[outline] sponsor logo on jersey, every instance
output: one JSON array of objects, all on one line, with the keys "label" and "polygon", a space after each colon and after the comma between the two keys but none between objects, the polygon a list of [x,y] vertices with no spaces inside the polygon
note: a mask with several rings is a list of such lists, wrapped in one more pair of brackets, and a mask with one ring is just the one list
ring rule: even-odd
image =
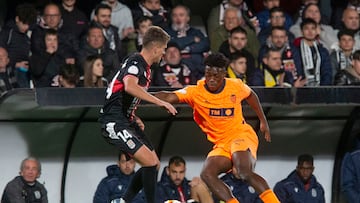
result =
[{"label": "sponsor logo on jersey", "polygon": [[234,116],[234,108],[210,108],[209,111],[209,115],[211,116],[228,117]]}]

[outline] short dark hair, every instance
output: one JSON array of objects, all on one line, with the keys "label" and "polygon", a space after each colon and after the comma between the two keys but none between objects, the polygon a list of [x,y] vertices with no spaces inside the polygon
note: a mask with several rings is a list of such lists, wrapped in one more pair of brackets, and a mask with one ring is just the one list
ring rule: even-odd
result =
[{"label": "short dark hair", "polygon": [[58,36],[58,34],[57,30],[50,28],[52,29],[46,29],[45,32],[45,37],[49,35],[53,35]]},{"label": "short dark hair", "polygon": [[147,16],[139,16],[141,17],[137,18],[135,25],[135,29],[139,29],[141,23],[145,22],[146,21],[151,21],[152,23],[152,21],[151,17]]},{"label": "short dark hair", "polygon": [[169,165],[173,164],[176,166],[180,166],[178,165],[182,164],[186,165],[185,159],[180,156],[172,156],[169,160],[168,166],[171,166]]},{"label": "short dark hair", "polygon": [[272,26],[271,29],[271,33],[275,30],[285,31],[283,32],[287,33],[287,31],[285,27],[283,26]]},{"label": "short dark hair", "polygon": [[144,35],[143,40],[143,48],[147,48],[148,47],[153,43],[158,43],[166,45],[169,41],[170,40],[170,36],[161,28],[157,26],[151,26],[146,32]]},{"label": "short dark hair", "polygon": [[360,60],[360,50],[357,50],[353,53],[352,58],[354,60]]},{"label": "short dark hair", "polygon": [[16,12],[15,10],[16,15],[18,18],[22,23],[30,25],[35,23],[37,19],[37,11],[33,4],[25,3],[23,4],[19,4],[16,8]]},{"label": "short dark hair", "polygon": [[300,155],[299,155],[297,160],[298,160],[297,162],[298,166],[304,163],[304,162],[308,162],[312,164],[313,166],[313,163],[314,159],[312,155],[308,154],[302,154]]},{"label": "short dark hair", "polygon": [[337,35],[338,40],[340,40],[342,36],[346,35],[347,36],[351,36],[353,39],[354,37],[355,32],[352,30],[347,29],[343,29],[339,31]]},{"label": "short dark hair", "polygon": [[74,85],[76,85],[79,81],[79,74],[77,68],[74,64],[66,64],[61,66],[60,65],[59,75],[63,77],[66,81]]},{"label": "short dark hair", "polygon": [[102,3],[101,3],[97,5],[96,6],[94,10],[94,15],[98,15],[100,9],[107,9],[111,11],[112,11],[112,9],[109,5]]},{"label": "short dark hair", "polygon": [[102,27],[97,23],[90,23],[90,25],[87,31],[87,36],[89,36],[91,30],[96,29],[100,29],[102,32]]},{"label": "short dark hair", "polygon": [[173,10],[177,8],[181,8],[185,9],[189,17],[190,15],[191,17],[191,12],[190,8],[182,4],[180,4],[176,5],[176,6],[172,8],[171,15],[173,11]]},{"label": "short dark hair", "polygon": [[247,58],[246,54],[242,51],[237,51],[233,53],[231,53],[229,57],[230,61],[235,61],[241,58],[246,58],[247,60]]},{"label": "short dark hair", "polygon": [[302,20],[304,20],[306,18],[305,15],[305,14],[309,7],[313,6],[317,6],[315,7],[319,8],[319,5],[315,3],[310,3],[308,4],[304,7],[302,12],[301,15]]},{"label": "short dark hair", "polygon": [[229,62],[228,58],[227,58],[221,53],[212,53],[205,59],[204,63],[206,66],[215,67],[226,69],[228,66]]},{"label": "short dark hair", "polygon": [[122,160],[121,159],[121,156],[124,155],[126,159],[126,161],[128,161],[132,159],[129,154],[121,150],[120,150],[118,154],[118,161]]},{"label": "short dark hair", "polygon": [[230,36],[231,36],[236,33],[242,33],[246,35],[247,37],[247,31],[243,28],[240,26],[233,28],[230,32]]},{"label": "short dark hair", "polygon": [[265,49],[265,51],[263,57],[264,58],[269,58],[270,54],[270,52],[279,52],[282,50],[280,49],[275,47],[269,46],[271,47],[267,46]]},{"label": "short dark hair", "polygon": [[317,23],[315,22],[316,21],[310,18],[304,18],[301,23],[300,26],[301,30],[303,30],[304,26],[311,24],[312,24],[316,27],[317,27]]},{"label": "short dark hair", "polygon": [[278,12],[284,13],[282,14],[285,15],[285,14],[284,10],[280,7],[274,7],[270,9],[269,12],[269,14],[270,18],[272,14]]}]

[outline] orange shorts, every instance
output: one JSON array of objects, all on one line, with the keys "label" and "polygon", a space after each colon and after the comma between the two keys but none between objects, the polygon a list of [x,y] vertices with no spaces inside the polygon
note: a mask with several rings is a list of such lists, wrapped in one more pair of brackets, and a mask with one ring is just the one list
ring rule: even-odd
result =
[{"label": "orange shorts", "polygon": [[251,154],[255,159],[257,158],[258,138],[255,132],[252,128],[252,127],[247,124],[249,126],[246,126],[240,133],[239,131],[237,136],[233,135],[230,139],[228,139],[224,142],[219,142],[214,145],[213,149],[209,152],[208,157],[213,156],[224,156],[230,159],[232,159],[232,154],[235,152],[240,151],[244,151],[249,150]]}]

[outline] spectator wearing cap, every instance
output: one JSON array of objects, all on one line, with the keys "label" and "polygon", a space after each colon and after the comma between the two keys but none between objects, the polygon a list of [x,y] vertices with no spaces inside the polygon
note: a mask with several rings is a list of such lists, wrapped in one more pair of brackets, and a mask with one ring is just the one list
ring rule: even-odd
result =
[{"label": "spectator wearing cap", "polygon": [[163,86],[177,88],[181,88],[188,85],[196,84],[196,76],[192,73],[190,68],[184,63],[182,61],[180,50],[179,46],[176,43],[170,42],[167,46],[163,59],[163,61],[160,65],[160,67],[155,69],[153,75],[152,86]]}]

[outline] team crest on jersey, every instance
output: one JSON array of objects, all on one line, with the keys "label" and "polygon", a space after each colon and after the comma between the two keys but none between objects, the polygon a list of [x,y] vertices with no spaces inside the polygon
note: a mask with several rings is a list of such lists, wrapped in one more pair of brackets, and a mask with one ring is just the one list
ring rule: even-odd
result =
[{"label": "team crest on jersey", "polygon": [[128,73],[136,75],[139,73],[139,70],[137,66],[133,65],[131,65],[128,69]]},{"label": "team crest on jersey", "polygon": [[236,95],[234,94],[233,93],[230,97],[231,102],[235,103],[236,101]]},{"label": "team crest on jersey", "polygon": [[133,141],[134,140],[129,139],[126,143],[127,145],[130,149],[134,149],[136,145]]}]

